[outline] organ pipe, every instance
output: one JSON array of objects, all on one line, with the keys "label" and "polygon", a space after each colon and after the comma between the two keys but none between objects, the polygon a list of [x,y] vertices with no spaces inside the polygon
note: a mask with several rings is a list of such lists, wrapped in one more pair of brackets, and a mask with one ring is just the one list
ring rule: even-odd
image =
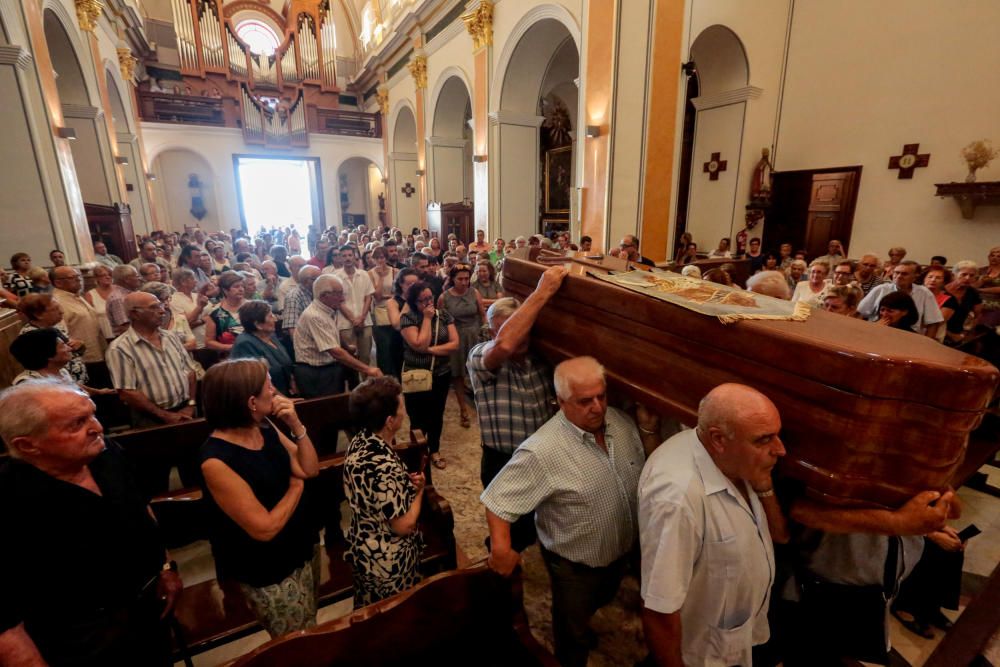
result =
[{"label": "organ pipe", "polygon": [[247,78],[247,56],[243,46],[232,32],[230,27],[227,24],[226,33],[229,57],[230,72],[235,75],[241,78]]},{"label": "organ pipe", "polygon": [[331,88],[336,86],[336,43],[335,28],[331,11],[327,3],[321,16],[321,38],[322,60],[322,81],[324,85]]},{"label": "organ pipe", "polygon": [[170,0],[174,19],[175,31],[177,36],[178,50],[182,73],[198,73],[199,66],[195,42],[192,14],[192,8],[188,0]]},{"label": "organ pipe", "polygon": [[299,51],[302,67],[302,79],[319,80],[319,72],[317,46],[317,38],[312,17],[304,14],[299,17],[298,35],[299,39]]},{"label": "organ pipe", "polygon": [[202,46],[202,55],[205,67],[220,69],[224,68],[224,63],[222,51],[223,45],[217,4],[209,0],[202,0],[199,7],[199,28]]}]

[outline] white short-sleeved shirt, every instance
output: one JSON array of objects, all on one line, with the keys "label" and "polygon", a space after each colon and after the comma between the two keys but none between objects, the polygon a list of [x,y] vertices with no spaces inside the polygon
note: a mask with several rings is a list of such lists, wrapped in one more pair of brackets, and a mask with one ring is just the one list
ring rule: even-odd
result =
[{"label": "white short-sleeved shirt", "polygon": [[[923,285],[913,285],[910,294],[916,306],[919,316],[918,320],[913,326],[913,330],[919,333],[925,333],[927,326],[945,321],[933,293]],[[884,296],[891,292],[898,291],[894,283],[888,282],[875,287],[863,298],[858,307],[858,312],[869,321],[879,321],[879,304]]]},{"label": "white short-sleeved shirt", "polygon": [[[341,269],[334,272],[344,285],[345,291],[345,300],[347,308],[355,318],[364,311],[365,299],[370,296],[374,297],[374,287],[371,280],[366,271],[356,269],[352,276],[347,274],[345,270]],[[371,314],[369,310],[365,317],[363,326],[372,326]],[[350,328],[350,324],[345,318],[341,318],[341,326],[348,325],[344,328]]]},{"label": "white short-sleeved shirt", "polygon": [[714,667],[751,664],[751,646],[766,642],[769,637],[767,614],[775,570],[773,548],[763,507],[748,484],[749,506],[737,487],[720,471],[692,429],[671,437],[649,457],[639,482],[639,527],[642,556],[641,594],[646,608],[663,614],[681,612],[682,652],[685,664]]}]

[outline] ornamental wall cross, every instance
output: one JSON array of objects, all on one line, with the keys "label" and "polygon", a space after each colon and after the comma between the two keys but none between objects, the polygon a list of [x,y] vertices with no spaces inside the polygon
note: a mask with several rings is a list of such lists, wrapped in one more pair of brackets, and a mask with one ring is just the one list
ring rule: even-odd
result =
[{"label": "ornamental wall cross", "polygon": [[719,177],[719,173],[727,170],[727,160],[720,160],[720,152],[715,152],[710,154],[710,161],[703,163],[703,172],[708,173],[711,181],[716,181]]},{"label": "ornamental wall cross", "polygon": [[929,162],[930,154],[918,154],[919,144],[904,144],[901,156],[890,156],[888,167],[890,169],[898,169],[898,179],[913,179],[914,169],[928,166]]}]

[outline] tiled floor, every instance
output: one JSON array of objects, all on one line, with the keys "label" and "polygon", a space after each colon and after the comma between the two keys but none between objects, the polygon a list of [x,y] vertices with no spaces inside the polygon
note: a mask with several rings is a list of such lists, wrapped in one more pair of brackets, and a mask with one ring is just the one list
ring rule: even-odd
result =
[{"label": "tiled floor", "polygon": [[[448,405],[441,452],[448,460],[447,470],[434,472],[435,485],[451,505],[455,516],[455,535],[459,547],[473,563],[486,556],[483,540],[487,533],[482,509],[478,499],[481,489],[479,478],[479,432],[474,420],[471,429],[460,428],[454,396],[450,396]],[[629,667],[645,654],[642,642],[637,581],[629,577],[624,584],[615,602],[598,612],[592,623],[599,640],[599,647],[591,653],[590,667]],[[963,517],[953,523],[958,530],[974,522],[983,532],[969,542],[965,560],[966,581],[974,583],[989,575],[1000,561],[1000,498],[964,487],[958,493],[964,504]],[[526,606],[533,633],[538,639],[551,648],[548,578],[536,548],[526,550],[524,561]],[[940,641],[942,633],[938,630],[934,639],[926,640],[907,631],[895,619],[891,619],[891,640],[896,651],[914,667],[921,666]],[[185,582],[196,583],[215,576],[208,543],[200,542],[173,552]],[[266,632],[258,633],[195,657],[195,667],[213,667],[238,657],[267,641]],[[319,622],[341,617],[353,610],[350,600],[321,609]],[[992,484],[1000,488],[1000,468],[986,466]],[[1000,666],[1000,647],[993,663]],[[946,612],[953,619],[961,612]],[[405,425],[399,433],[407,433],[409,428]]]}]

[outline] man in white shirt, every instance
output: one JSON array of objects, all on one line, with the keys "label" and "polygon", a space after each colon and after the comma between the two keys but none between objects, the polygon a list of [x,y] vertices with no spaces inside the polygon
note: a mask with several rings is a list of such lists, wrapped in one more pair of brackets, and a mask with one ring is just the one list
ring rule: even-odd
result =
[{"label": "man in white shirt", "polygon": [[357,258],[353,247],[344,245],[340,249],[340,255],[343,262],[343,268],[333,273],[344,283],[346,308],[351,315],[348,328],[341,328],[340,335],[343,344],[356,346],[357,357],[365,365],[370,364],[372,341],[372,320],[370,315],[375,291],[371,280],[366,271],[357,269]]},{"label": "man in white shirt", "polygon": [[644,632],[654,660],[659,667],[691,665],[718,667],[752,664],[752,647],[769,639],[767,614],[775,570],[771,533],[780,541],[787,541],[787,527],[772,488],[771,471],[785,451],[779,436],[781,421],[777,409],[764,395],[744,385],[726,384],[714,388],[700,403],[697,430],[682,431],[651,453],[639,482],[639,534],[642,552],[642,592]]},{"label": "man in white shirt", "polygon": [[924,286],[914,284],[918,274],[919,264],[911,260],[903,260],[892,270],[892,283],[885,283],[874,287],[860,303],[857,309],[861,316],[873,322],[879,320],[879,303],[888,292],[900,291],[910,295],[916,305],[919,317],[913,327],[914,331],[935,339],[944,319],[933,293]]}]

